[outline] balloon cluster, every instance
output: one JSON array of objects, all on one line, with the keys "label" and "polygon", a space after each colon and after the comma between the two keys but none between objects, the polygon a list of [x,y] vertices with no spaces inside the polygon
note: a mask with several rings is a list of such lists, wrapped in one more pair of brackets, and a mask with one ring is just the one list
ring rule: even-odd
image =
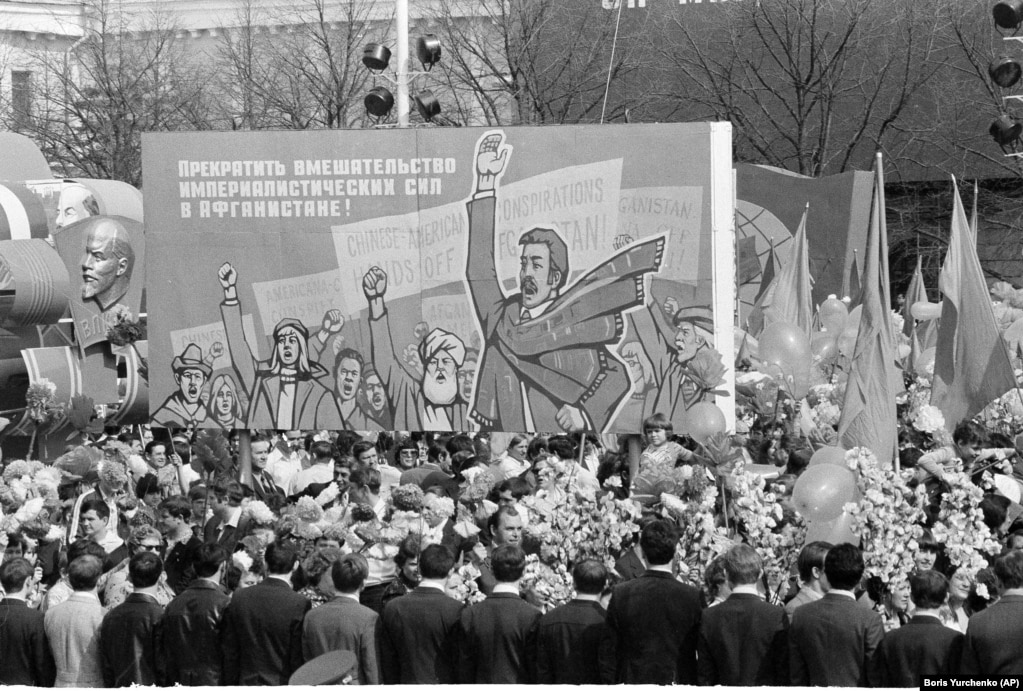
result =
[{"label": "balloon cluster", "polygon": [[793,488],[792,498],[793,506],[809,525],[805,542],[824,541],[834,544],[849,542],[855,544],[859,542],[859,538],[851,529],[852,515],[843,508],[848,503],[857,503],[860,498],[855,476],[845,463],[845,450],[839,447],[830,446],[818,449],[812,456],[806,469],[798,478]]},{"label": "balloon cluster", "polygon": [[807,396],[810,384],[810,372],[813,359],[811,342],[798,326],[787,322],[773,322],[763,330],[759,339],[759,352],[760,370],[773,378],[796,400]]}]

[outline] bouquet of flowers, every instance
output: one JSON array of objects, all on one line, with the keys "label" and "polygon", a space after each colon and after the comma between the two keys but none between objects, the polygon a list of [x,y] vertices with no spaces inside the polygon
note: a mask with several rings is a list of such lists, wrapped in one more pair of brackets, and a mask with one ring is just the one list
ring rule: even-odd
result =
[{"label": "bouquet of flowers", "polygon": [[569,601],[572,597],[574,592],[573,580],[566,564],[560,563],[553,565],[543,562],[538,555],[528,555],[523,576],[520,582],[520,592],[532,593],[539,602],[540,610],[546,612]]},{"label": "bouquet of flowers", "polygon": [[923,485],[911,490],[902,477],[890,469],[881,468],[875,455],[863,446],[848,450],[845,457],[848,467],[857,473],[857,485],[863,499],[859,502],[846,504],[845,510],[852,515],[851,530],[861,538],[867,576],[877,576],[884,584],[902,582],[915,568],[915,559],[919,549],[918,539],[923,535],[924,512],[922,508],[926,503]]},{"label": "bouquet of flowers", "polygon": [[937,541],[943,543],[949,560],[955,567],[966,568],[971,574],[987,565],[987,561],[981,554],[996,555],[1001,549],[983,519],[983,514],[979,506],[983,496],[983,490],[972,483],[965,473],[958,471],[946,471],[944,477],[948,489],[942,495],[938,517],[932,528],[932,534]]},{"label": "bouquet of flowers", "polygon": [[476,581],[481,575],[479,569],[470,562],[456,569],[448,581],[446,591],[449,596],[467,605],[475,604],[485,599],[485,594],[480,591]]}]

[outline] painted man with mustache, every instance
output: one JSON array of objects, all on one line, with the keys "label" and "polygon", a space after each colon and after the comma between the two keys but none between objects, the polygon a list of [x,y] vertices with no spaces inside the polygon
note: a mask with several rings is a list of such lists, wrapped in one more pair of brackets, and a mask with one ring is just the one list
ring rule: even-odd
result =
[{"label": "painted man with mustache", "polygon": [[123,298],[128,291],[135,260],[135,255],[127,229],[114,219],[102,219],[89,229],[81,265],[82,275],[82,299],[94,301],[104,312]]},{"label": "painted man with mustache", "polygon": [[178,389],[168,397],[162,405],[154,412],[153,423],[168,428],[190,428],[200,425],[206,421],[207,415],[206,407],[201,399],[202,390],[213,369],[203,360],[201,348],[193,343],[189,343],[183,352],[172,360],[171,366]]},{"label": "painted man with mustache", "polygon": [[439,328],[432,329],[418,344],[418,353],[425,370],[422,374],[406,370],[394,346],[384,299],[387,287],[387,273],[374,265],[363,277],[363,290],[369,302],[371,343],[374,368],[379,375],[392,405],[394,429],[433,431],[457,431],[466,429],[466,403],[460,398],[457,371],[464,361],[466,350],[464,343],[458,336]]},{"label": "painted man with mustache", "polygon": [[477,371],[470,417],[484,430],[499,429],[514,431],[605,430],[612,424],[615,412],[632,387],[627,370],[610,349],[620,340],[624,327],[623,312],[644,303],[644,274],[658,271],[665,241],[659,237],[630,245],[570,284],[568,245],[555,229],[533,228],[520,236],[519,293],[505,295],[497,272],[495,238],[496,189],[511,153],[502,132],[487,132],[477,142],[475,188],[467,206],[469,222],[466,280],[484,341]]}]

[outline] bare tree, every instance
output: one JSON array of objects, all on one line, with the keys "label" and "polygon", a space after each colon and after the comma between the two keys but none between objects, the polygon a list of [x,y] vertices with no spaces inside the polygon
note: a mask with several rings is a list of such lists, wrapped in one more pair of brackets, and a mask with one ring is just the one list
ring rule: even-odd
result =
[{"label": "bare tree", "polygon": [[[599,120],[609,79],[613,85],[633,68],[625,41],[620,42],[611,56],[618,14],[604,9],[599,2],[552,2],[548,0],[441,0],[430,19],[437,24],[445,48],[444,75],[453,97],[467,119],[492,124],[559,124]],[[625,108],[616,104],[604,119],[621,118]]]},{"label": "bare tree", "polygon": [[694,12],[683,6],[668,14],[654,43],[663,75],[657,101],[674,107],[674,118],[728,120],[735,126],[735,158],[772,165],[812,176],[869,166],[869,157],[893,136],[894,128],[913,103],[913,99],[938,71],[939,63],[934,59],[942,19],[928,6],[906,0],[773,0],[766,2],[732,2],[719,5],[714,12]]},{"label": "bare tree", "polygon": [[240,11],[238,28],[225,32],[220,48],[220,60],[226,68],[221,83],[226,97],[224,103],[234,127],[249,129],[276,128],[298,129],[350,127],[364,123],[362,97],[367,88],[369,73],[361,64],[362,43],[371,27],[370,14],[372,3],[365,0],[305,0],[281,9],[260,12],[254,3],[246,2]]},{"label": "bare tree", "polygon": [[141,20],[137,17],[128,18],[109,0],[91,0],[86,9],[88,21],[84,37],[63,54],[40,49],[30,59],[38,78],[32,88],[38,88],[30,118],[22,118],[22,131],[36,139],[48,161],[63,174],[119,180],[138,186],[141,182],[141,132],[209,128],[207,81],[200,66],[188,60],[174,28],[165,14],[155,13]]}]

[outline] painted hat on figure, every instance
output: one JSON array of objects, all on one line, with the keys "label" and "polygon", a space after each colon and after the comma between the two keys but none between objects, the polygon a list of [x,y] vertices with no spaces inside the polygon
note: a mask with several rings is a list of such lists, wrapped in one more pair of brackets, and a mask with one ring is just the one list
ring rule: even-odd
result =
[{"label": "painted hat on figure", "polygon": [[171,367],[172,371],[176,374],[191,369],[196,369],[202,372],[207,378],[212,374],[212,369],[203,359],[200,347],[194,343],[188,344],[183,352],[172,360]]}]

